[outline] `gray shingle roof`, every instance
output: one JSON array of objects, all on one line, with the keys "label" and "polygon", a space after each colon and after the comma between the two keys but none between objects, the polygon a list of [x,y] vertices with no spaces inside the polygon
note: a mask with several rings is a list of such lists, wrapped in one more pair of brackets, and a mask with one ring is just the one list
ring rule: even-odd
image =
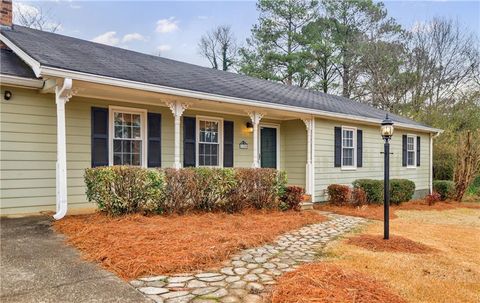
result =
[{"label": "gray shingle roof", "polygon": [[[370,118],[383,119],[386,112],[358,102],[342,97],[272,82],[234,73],[226,72],[150,55],[47,32],[26,28],[15,24],[12,29],[1,29],[3,35],[43,66],[53,67],[92,74],[164,86],[201,92],[291,106]],[[418,126],[422,124],[407,118],[392,114],[391,117],[394,121]]]},{"label": "gray shingle roof", "polygon": [[10,50],[4,49],[0,49],[0,73],[2,74],[21,77],[35,79],[36,77],[31,68],[25,63],[16,55]]}]

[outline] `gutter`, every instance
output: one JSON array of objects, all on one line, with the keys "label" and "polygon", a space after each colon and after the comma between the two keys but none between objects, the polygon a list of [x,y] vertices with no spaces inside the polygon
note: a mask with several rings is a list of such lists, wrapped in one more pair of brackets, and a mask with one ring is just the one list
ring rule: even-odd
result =
[{"label": "gutter", "polygon": [[[340,118],[365,123],[380,124],[383,119],[370,118],[347,114],[337,113],[326,111],[306,108],[288,105],[273,104],[268,102],[220,95],[158,85],[98,75],[46,66],[41,66],[41,64],[23,51],[2,34],[0,32],[0,39],[28,64],[31,66],[37,76],[47,76],[65,78],[127,88],[153,92],[187,97],[250,106],[281,110],[316,116],[336,119]],[[438,133],[442,130],[429,127],[404,123],[396,122],[395,125],[405,129],[418,130],[431,133]]]},{"label": "gutter", "polygon": [[9,85],[17,87],[22,87],[26,88],[39,89],[43,87],[44,83],[44,81],[39,79],[35,79],[2,74],[0,74],[0,84],[5,85]]}]

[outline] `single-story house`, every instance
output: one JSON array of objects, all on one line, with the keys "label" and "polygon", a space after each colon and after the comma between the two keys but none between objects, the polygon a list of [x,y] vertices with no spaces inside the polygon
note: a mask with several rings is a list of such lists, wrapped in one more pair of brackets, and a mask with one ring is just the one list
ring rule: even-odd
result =
[{"label": "single-story house", "polygon": [[[342,97],[203,67],[12,24],[11,15],[11,1],[2,0],[1,55],[1,137],[0,171],[1,187],[1,214],[29,213],[57,209],[56,219],[62,218],[68,210],[94,206],[86,201],[83,176],[85,168],[109,165],[136,165],[146,167],[184,167],[199,166],[222,167],[269,167],[286,171],[290,184],[303,186],[314,202],[325,201],[327,186],[332,183],[349,184],[359,178],[383,179],[383,142],[378,129],[387,112]],[[391,143],[391,178],[408,178],[416,183],[416,196],[424,195],[432,190],[432,140],[439,130],[398,115],[390,114],[396,128]]]}]

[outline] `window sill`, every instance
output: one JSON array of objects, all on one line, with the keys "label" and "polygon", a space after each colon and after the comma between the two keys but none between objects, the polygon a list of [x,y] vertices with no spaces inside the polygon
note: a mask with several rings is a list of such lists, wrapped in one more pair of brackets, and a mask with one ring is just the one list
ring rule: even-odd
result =
[{"label": "window sill", "polygon": [[357,169],[357,167],[341,167],[341,170],[344,171],[356,171]]},{"label": "window sill", "polygon": [[410,169],[415,169],[418,167],[416,166],[408,166],[405,168]]}]

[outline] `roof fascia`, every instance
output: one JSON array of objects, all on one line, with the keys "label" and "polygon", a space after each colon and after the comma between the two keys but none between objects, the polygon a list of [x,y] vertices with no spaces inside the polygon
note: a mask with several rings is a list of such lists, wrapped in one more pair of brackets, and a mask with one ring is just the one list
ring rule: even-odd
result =
[{"label": "roof fascia", "polygon": [[9,75],[4,74],[0,74],[0,83],[3,85],[9,85],[17,87],[24,87],[34,89],[38,89],[43,87],[43,81],[38,79],[34,79],[28,78]]}]

